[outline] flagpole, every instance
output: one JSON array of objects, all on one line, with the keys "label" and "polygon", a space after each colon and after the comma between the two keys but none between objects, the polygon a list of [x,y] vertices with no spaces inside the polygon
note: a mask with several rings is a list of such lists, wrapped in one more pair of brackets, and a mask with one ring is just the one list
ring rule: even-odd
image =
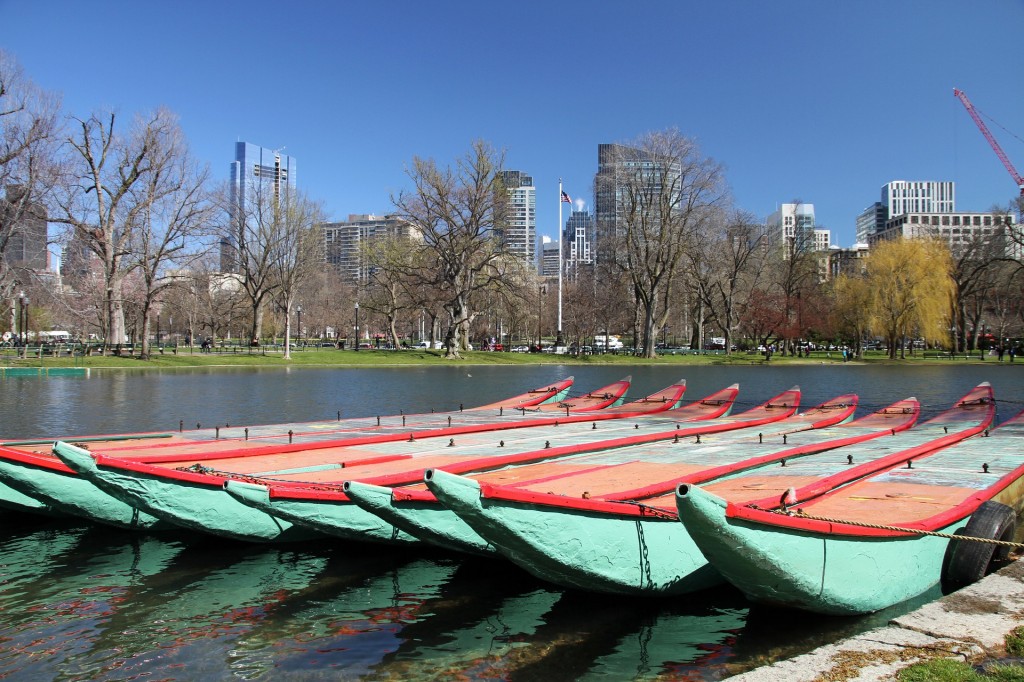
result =
[{"label": "flagpole", "polygon": [[562,334],[562,300],[563,256],[562,247],[563,237],[562,210],[563,196],[562,179],[559,177],[559,183],[558,204],[559,208],[558,229],[558,309],[557,332],[555,347],[556,352],[561,352],[560,349],[564,347],[564,340]]}]

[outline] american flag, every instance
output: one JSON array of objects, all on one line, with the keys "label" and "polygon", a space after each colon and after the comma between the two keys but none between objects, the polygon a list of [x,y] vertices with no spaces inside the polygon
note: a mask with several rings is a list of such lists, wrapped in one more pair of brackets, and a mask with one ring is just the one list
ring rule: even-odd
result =
[{"label": "american flag", "polygon": [[561,201],[567,203],[572,203],[572,201],[568,194],[562,190],[561,195]]}]

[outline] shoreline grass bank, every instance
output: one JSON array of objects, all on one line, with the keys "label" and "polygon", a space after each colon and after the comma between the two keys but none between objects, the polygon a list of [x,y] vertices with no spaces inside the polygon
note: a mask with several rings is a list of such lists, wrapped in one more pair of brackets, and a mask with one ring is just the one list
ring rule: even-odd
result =
[{"label": "shoreline grass bank", "polygon": [[1024,358],[1016,362],[1000,361],[996,355],[958,355],[953,357],[935,352],[918,352],[903,359],[890,360],[884,352],[867,352],[863,358],[844,361],[840,353],[819,351],[803,357],[773,355],[769,360],[759,353],[709,351],[666,354],[650,359],[627,354],[591,354],[583,355],[473,351],[463,353],[461,359],[446,359],[442,350],[344,350],[313,348],[292,350],[290,359],[285,359],[280,349],[269,349],[204,352],[186,347],[154,354],[146,361],[135,355],[81,355],[52,357],[35,353],[23,358],[12,353],[0,356],[0,367],[120,369],[162,369],[223,366],[294,367],[441,365],[531,365],[548,364],[585,366],[604,365],[639,366],[645,365],[710,366],[833,365],[896,365],[900,366],[965,364],[983,366],[994,364],[1007,367],[1024,366]]}]

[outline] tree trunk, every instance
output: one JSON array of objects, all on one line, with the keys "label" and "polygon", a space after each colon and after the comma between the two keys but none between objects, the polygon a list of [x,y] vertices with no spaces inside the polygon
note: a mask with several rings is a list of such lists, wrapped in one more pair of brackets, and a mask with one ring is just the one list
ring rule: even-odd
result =
[{"label": "tree trunk", "polygon": [[147,300],[143,302],[142,317],[142,346],[140,356],[140,360],[149,360],[151,355],[149,339],[149,333],[151,324],[150,319],[151,302]]}]

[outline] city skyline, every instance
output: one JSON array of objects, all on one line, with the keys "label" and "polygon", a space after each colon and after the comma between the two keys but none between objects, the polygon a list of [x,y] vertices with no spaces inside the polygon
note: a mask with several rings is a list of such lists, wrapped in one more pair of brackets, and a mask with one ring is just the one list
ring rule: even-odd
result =
[{"label": "city skyline", "polygon": [[[512,30],[502,6],[449,4],[434,7],[402,2],[356,5],[247,3],[244,13],[227,4],[187,7],[109,0],[103,12],[83,12],[71,1],[0,0],[0,43],[39,87],[62,94],[66,113],[80,117],[111,107],[125,117],[163,105],[177,113],[195,155],[222,179],[235,141],[248,141],[302,160],[302,189],[323,202],[329,219],[390,212],[390,195],[410,187],[404,171],[415,155],[449,166],[479,138],[507,151],[505,168],[528,168],[536,186],[537,237],[560,238],[558,184],[592,211],[597,145],[628,142],[645,133],[674,127],[697,140],[703,153],[722,163],[737,206],[763,220],[785,202],[814,203],[817,224],[832,231],[834,244],[852,246],[857,216],[877,201],[880,187],[894,180],[956,182],[958,210],[981,212],[1014,199],[1018,189],[952,90],[966,91],[1018,170],[1024,167],[1024,94],[1014,87],[1015,41],[999,38],[1000,27],[1024,26],[1024,4],[1007,0],[978,4],[939,0],[884,3],[753,2],[683,3],[654,0],[633,14],[620,4],[569,2],[552,7],[530,0],[515,6],[527,19]],[[83,58],[82,37],[88,35],[89,55]]]}]

